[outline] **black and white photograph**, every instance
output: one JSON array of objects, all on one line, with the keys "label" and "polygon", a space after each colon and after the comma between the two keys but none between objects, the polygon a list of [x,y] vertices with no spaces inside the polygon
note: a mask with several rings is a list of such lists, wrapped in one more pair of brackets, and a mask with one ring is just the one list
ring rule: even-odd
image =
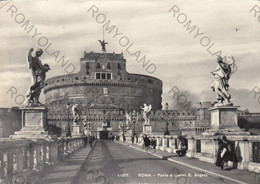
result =
[{"label": "black and white photograph", "polygon": [[183,184],[260,184],[260,20],[260,0],[80,0],[0,0],[0,184]]}]

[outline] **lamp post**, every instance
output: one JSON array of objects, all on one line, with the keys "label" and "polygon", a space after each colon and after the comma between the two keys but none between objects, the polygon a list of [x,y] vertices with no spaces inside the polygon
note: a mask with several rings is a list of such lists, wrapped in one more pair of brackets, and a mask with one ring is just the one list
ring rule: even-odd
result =
[{"label": "lamp post", "polygon": [[165,104],[166,114],[166,126],[165,130],[164,135],[170,135],[168,128],[168,111],[167,111],[169,107],[168,103]]},{"label": "lamp post", "polygon": [[136,117],[137,115],[135,109],[132,114],[133,118],[134,130],[133,135],[136,135],[135,131]]},{"label": "lamp post", "polygon": [[67,106],[66,105],[67,109],[67,121],[68,125],[67,132],[66,136],[69,137],[71,136],[70,128],[69,119],[69,114],[70,112],[69,111],[71,106],[69,102]]}]

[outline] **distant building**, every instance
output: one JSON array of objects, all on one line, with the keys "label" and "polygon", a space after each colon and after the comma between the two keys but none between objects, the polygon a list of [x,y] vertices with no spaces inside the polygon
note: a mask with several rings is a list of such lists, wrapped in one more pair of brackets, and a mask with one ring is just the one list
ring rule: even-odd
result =
[{"label": "distant building", "polygon": [[180,122],[180,129],[182,133],[182,135],[201,135],[204,131],[209,129],[210,128],[211,114],[209,109],[214,106],[213,105],[211,102],[197,102],[195,105],[194,111],[193,112],[195,113],[195,117],[193,121],[189,123],[185,122],[186,121]]},{"label": "distant building", "polygon": [[260,123],[260,113],[254,112],[256,113],[250,113],[248,109],[244,110],[238,110],[237,113],[238,119],[244,119],[250,122],[255,123]]}]

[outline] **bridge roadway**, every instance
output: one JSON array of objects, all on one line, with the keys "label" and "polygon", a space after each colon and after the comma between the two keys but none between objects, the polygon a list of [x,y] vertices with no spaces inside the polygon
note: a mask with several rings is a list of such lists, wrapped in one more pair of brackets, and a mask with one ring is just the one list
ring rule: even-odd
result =
[{"label": "bridge roadway", "polygon": [[76,184],[99,183],[111,184],[122,183],[166,183],[189,184],[201,184],[230,183],[237,183],[235,182],[226,180],[219,177],[210,176],[205,173],[190,169],[190,168],[165,160],[163,160],[150,154],[132,148],[117,142],[109,142],[101,140],[97,142],[85,161],[71,182],[71,183]]}]

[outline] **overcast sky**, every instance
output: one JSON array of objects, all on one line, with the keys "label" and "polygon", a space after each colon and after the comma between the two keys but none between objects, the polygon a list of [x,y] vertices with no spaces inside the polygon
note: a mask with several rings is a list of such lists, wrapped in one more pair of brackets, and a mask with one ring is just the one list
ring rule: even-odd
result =
[{"label": "overcast sky", "polygon": [[[256,86],[260,86],[260,61],[260,33],[260,23],[254,16],[254,11],[248,12],[256,5],[260,6],[259,1],[233,0],[212,0],[204,1],[200,0],[188,1],[139,1],[45,1],[11,2],[5,6],[6,2],[0,2],[0,64],[0,107],[6,107],[17,106],[16,101],[7,92],[13,85],[18,90],[17,94],[25,94],[30,82],[30,76],[26,61],[26,52],[31,48],[39,48],[39,39],[42,35],[48,39],[48,44],[53,43],[48,51],[60,51],[60,58],[63,54],[66,59],[75,66],[75,72],[79,71],[79,61],[85,51],[100,52],[100,46],[97,40],[102,39],[102,26],[110,19],[110,25],[115,25],[121,35],[114,37],[115,29],[109,33],[105,30],[105,39],[108,43],[107,52],[123,53],[127,61],[127,72],[156,76],[163,81],[163,106],[167,100],[170,104],[170,108],[174,108],[171,104],[174,99],[169,91],[172,87],[177,86],[179,90],[187,94],[190,101],[215,101],[215,94],[209,89],[213,76],[209,73],[216,68],[216,57],[207,51],[209,46],[202,47],[201,42],[206,45],[208,40],[213,45],[209,50],[213,53],[221,50],[223,55],[233,55],[235,59],[238,70],[231,76],[230,83],[232,97],[231,101],[236,105],[254,112],[260,112],[260,104],[250,91]],[[156,71],[150,74],[136,61],[136,57],[128,53],[125,48],[119,42],[119,38],[126,36],[133,45],[128,51],[132,52],[141,51],[140,59],[143,56],[156,66]],[[54,57],[45,52],[42,57],[43,63],[48,63],[52,70],[47,73],[47,78],[67,73],[61,66],[61,64],[56,62]],[[94,5],[99,8],[98,13],[103,13],[106,19],[104,23],[97,23],[96,14],[92,17],[92,12],[88,10]],[[184,25],[191,19],[191,26],[198,26],[192,32],[185,30]],[[35,25],[29,33],[21,27],[29,19],[29,25]],[[168,12],[174,5],[178,6],[179,12],[173,18],[173,11]],[[39,34],[33,37],[36,27]],[[15,11],[17,9],[11,18],[11,11]],[[201,35],[195,36],[198,30]],[[200,40],[204,36],[208,38]],[[13,5],[11,10],[6,11]],[[99,20],[103,20],[101,15]]]}]

